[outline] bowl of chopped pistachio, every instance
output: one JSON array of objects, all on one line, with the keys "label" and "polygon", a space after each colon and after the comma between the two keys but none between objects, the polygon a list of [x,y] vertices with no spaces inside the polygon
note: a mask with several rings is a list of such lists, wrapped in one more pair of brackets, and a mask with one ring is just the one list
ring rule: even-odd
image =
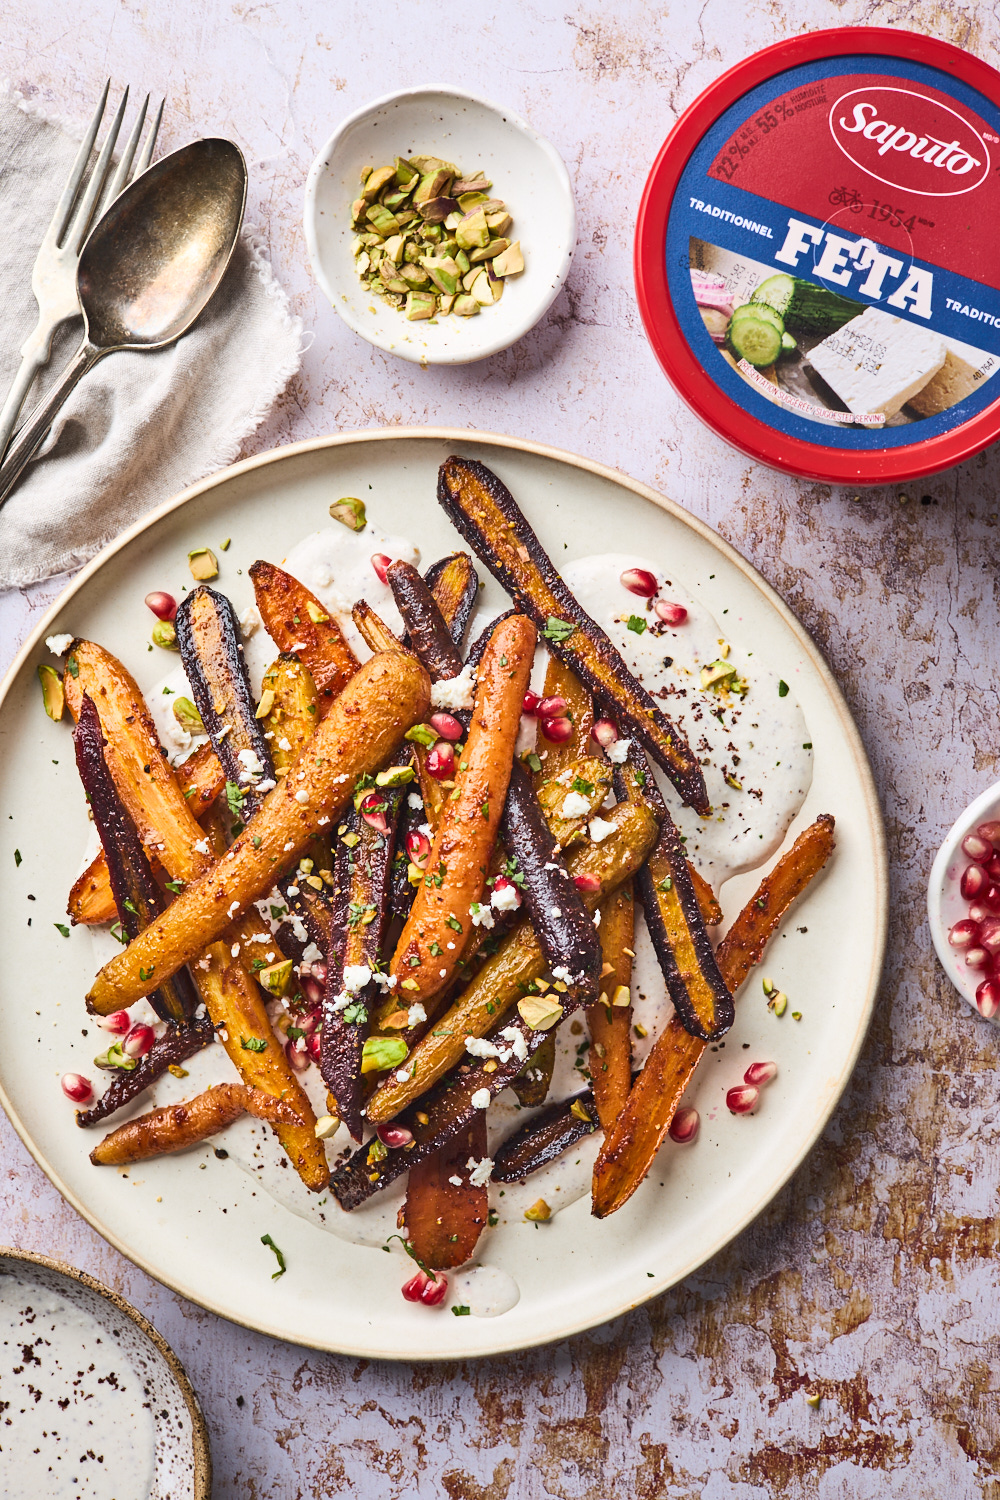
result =
[{"label": "bowl of chopped pistachio", "polygon": [[418,363],[458,364],[476,361],[509,347],[534,326],[553,302],[567,276],[575,244],[576,214],[568,173],[556,150],[517,115],[464,91],[441,86],[398,91],[375,101],[344,120],[312,165],[305,192],[305,230],[313,271],[335,310],[357,334],[393,355]]}]

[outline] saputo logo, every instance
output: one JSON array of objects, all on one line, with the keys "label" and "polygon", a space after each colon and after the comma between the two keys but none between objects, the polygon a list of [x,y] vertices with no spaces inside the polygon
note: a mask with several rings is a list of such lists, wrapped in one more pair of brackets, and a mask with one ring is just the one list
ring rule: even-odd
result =
[{"label": "saputo logo", "polygon": [[830,130],[840,150],[856,166],[881,183],[908,193],[939,197],[963,194],[978,188],[990,171],[990,154],[981,134],[959,113],[940,102],[910,90],[883,86],[871,86],[846,92],[834,103],[829,116]]}]

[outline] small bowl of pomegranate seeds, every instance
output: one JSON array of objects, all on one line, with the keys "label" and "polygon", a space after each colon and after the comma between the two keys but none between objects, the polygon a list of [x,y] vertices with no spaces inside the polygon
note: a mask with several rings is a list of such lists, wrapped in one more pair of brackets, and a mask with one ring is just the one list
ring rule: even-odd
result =
[{"label": "small bowl of pomegranate seeds", "polygon": [[1000,782],[987,790],[962,813],[942,844],[933,864],[928,889],[928,914],[931,933],[940,962],[960,994],[986,1019],[1000,1021]]}]

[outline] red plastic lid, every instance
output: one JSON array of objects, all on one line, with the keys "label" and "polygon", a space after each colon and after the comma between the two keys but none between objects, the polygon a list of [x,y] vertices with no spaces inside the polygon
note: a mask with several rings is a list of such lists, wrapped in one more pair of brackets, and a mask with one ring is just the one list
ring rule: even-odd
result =
[{"label": "red plastic lid", "polygon": [[700,418],[746,454],[775,468],[826,482],[860,484],[897,483],[944,469],[984,449],[1000,435],[1000,293],[1000,74],[958,47],[896,29],[850,28],[807,34],[758,52],[717,79],[682,116],[662,148],[646,184],[637,224],[635,262],[638,301],[648,337],[669,379]]}]

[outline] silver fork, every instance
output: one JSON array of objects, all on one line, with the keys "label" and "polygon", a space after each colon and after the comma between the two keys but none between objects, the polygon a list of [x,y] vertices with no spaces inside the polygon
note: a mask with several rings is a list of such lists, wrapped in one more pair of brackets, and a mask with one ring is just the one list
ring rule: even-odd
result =
[{"label": "silver fork", "polygon": [[112,156],[123,119],[129,91],[126,87],[89,180],[84,184],[91,152],[104,114],[110,87],[109,79],[89,125],[37,257],[32,271],[32,288],[39,311],[37,326],[21,347],[22,361],[0,414],[0,458],[6,449],[23,403],[37,372],[49,362],[54,332],[62,322],[81,314],[77,288],[77,271],[80,252],[90,228],[133,177],[142,174],[150,164],[164,108],[162,100],[140,154],[135,158],[149,106],[148,94],[113,174]]}]

